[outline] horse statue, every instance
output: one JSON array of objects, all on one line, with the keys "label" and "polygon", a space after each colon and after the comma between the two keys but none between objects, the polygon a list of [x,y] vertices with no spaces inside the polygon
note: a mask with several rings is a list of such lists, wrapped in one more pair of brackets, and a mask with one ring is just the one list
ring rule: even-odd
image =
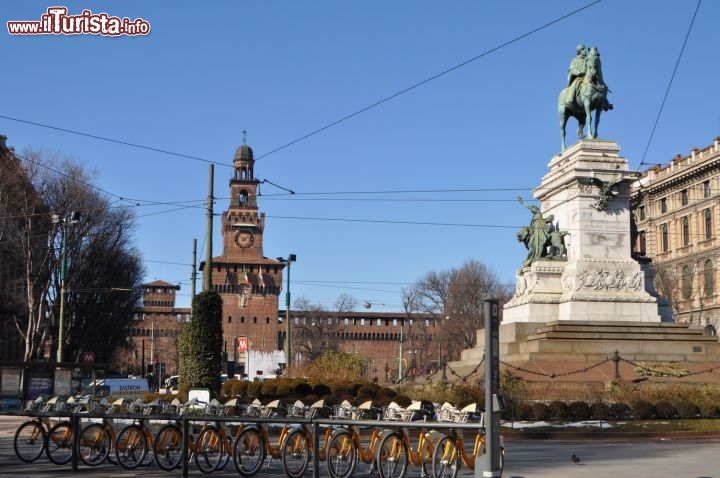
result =
[{"label": "horse statue", "polygon": [[[607,97],[609,90],[603,80],[598,48],[592,47],[585,61],[585,74],[572,80],[579,83],[575,89],[576,93],[573,98],[568,98],[571,88],[567,87],[562,90],[558,98],[558,109],[560,122],[562,150],[566,150],[565,138],[567,121],[571,116],[578,120],[578,139],[584,138],[584,130],[586,123],[589,123],[588,130],[588,138],[593,139],[598,137],[597,133],[601,112],[613,109],[613,105],[608,102]],[[594,120],[592,114],[593,110],[595,112]]]}]

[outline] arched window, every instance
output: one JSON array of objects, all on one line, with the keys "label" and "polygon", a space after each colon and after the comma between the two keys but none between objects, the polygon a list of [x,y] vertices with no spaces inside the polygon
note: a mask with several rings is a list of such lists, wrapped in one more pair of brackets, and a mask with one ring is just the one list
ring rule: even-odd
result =
[{"label": "arched window", "polygon": [[690,299],[692,294],[692,278],[691,271],[690,267],[687,265],[683,267],[682,274],[682,291],[684,299]]},{"label": "arched window", "polygon": [[705,296],[710,296],[714,295],[714,268],[712,260],[709,259],[705,262],[704,273]]}]

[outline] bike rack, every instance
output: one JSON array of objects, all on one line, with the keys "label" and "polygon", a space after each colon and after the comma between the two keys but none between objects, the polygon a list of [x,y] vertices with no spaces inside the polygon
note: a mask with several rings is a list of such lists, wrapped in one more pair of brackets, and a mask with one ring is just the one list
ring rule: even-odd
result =
[{"label": "bike rack", "polygon": [[[313,449],[318,450],[320,443],[320,426],[356,426],[364,428],[374,428],[394,429],[401,428],[414,429],[431,428],[435,430],[471,430],[475,431],[479,428],[483,428],[482,423],[474,422],[457,423],[438,421],[410,421],[374,419],[359,420],[340,418],[319,418],[316,413],[312,418],[304,417],[255,416],[205,415],[186,415],[174,413],[154,413],[148,414],[126,413],[101,413],[93,411],[72,412],[66,411],[1,411],[0,415],[22,417],[67,418],[73,425],[73,431],[80,430],[82,419],[105,418],[116,420],[131,420],[140,417],[146,420],[171,421],[178,421],[182,423],[183,436],[188,436],[191,422],[204,421],[230,423],[259,424],[292,424],[307,425],[311,427],[313,432]],[[73,433],[72,471],[77,473],[79,461],[76,454],[79,438],[79,433]],[[187,447],[183,447],[182,468],[182,477],[189,476],[189,460]],[[313,478],[320,478],[318,452],[312,454],[313,472]]]}]

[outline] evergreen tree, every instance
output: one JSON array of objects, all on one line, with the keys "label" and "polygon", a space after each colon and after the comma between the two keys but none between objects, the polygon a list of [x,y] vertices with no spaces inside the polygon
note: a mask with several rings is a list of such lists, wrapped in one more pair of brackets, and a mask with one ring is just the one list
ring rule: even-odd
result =
[{"label": "evergreen tree", "polygon": [[204,291],[193,298],[192,305],[192,314],[190,323],[185,326],[180,336],[179,344],[180,366],[180,382],[185,389],[205,388],[210,390],[211,397],[218,397],[220,389],[220,376],[222,372],[222,345],[223,341],[222,320],[222,299],[216,291]]}]

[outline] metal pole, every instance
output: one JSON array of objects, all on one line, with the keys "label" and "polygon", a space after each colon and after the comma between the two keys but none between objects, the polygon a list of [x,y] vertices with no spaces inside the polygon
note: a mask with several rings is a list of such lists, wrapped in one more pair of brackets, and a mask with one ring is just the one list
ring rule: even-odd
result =
[{"label": "metal pole", "polygon": [[66,263],[67,257],[66,253],[67,237],[66,224],[64,219],[61,225],[61,264],[60,277],[61,285],[60,302],[59,321],[57,357],[57,362],[60,363],[63,361],[64,325],[65,304],[66,298]]},{"label": "metal pole", "polygon": [[500,460],[500,411],[502,399],[498,396],[500,383],[499,368],[499,305],[497,301],[485,301],[483,311],[485,318],[485,425],[486,453],[476,457],[475,478],[501,477]]},{"label": "metal pole", "polygon": [[400,334],[399,353],[398,378],[398,383],[401,383],[402,379],[402,370],[403,348],[403,327],[404,323],[402,319],[400,319],[401,321]]},{"label": "metal pole", "polygon": [[209,168],[208,199],[207,210],[206,245],[206,256],[205,267],[203,275],[203,290],[204,292],[212,290],[212,245],[213,223],[213,195],[214,173],[214,165],[210,163]]},{"label": "metal pole", "polygon": [[290,273],[291,261],[289,256],[287,262],[287,278],[286,301],[286,333],[285,348],[286,370],[288,370],[291,365],[291,359],[292,355],[291,350],[291,337],[290,314],[290,305],[291,301],[290,286]]},{"label": "metal pole", "polygon": [[193,239],[192,265],[191,276],[191,292],[190,290],[191,298],[191,303],[196,294],[196,271],[197,249],[197,239]]}]

